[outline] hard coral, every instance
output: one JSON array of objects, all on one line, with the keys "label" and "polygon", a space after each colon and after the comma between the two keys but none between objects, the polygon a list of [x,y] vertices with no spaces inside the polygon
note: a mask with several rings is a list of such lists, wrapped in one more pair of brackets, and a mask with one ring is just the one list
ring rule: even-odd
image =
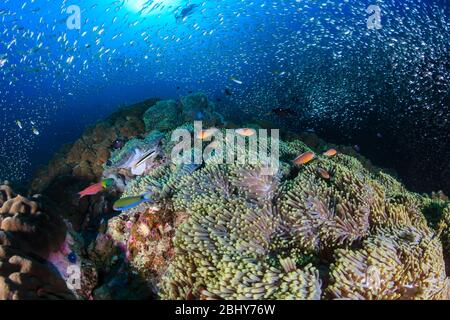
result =
[{"label": "hard coral", "polygon": [[0,244],[17,247],[26,252],[34,254],[46,259],[51,252],[57,250],[64,241],[66,231],[66,227],[63,221],[58,217],[49,213],[41,212],[37,203],[19,195],[7,201],[6,201],[0,209]]},{"label": "hard coral", "polygon": [[0,190],[4,191],[0,208],[0,299],[71,299],[75,297],[67,287],[65,282],[54,266],[47,261],[51,254],[59,250],[66,236],[66,225],[58,216],[41,211],[39,204],[19,195],[15,196],[10,187],[2,186]]},{"label": "hard coral", "polygon": [[182,98],[178,101],[171,100],[161,101],[154,106],[148,109],[144,116],[144,120],[147,131],[157,130],[162,131],[169,131],[187,122],[199,121],[201,120],[205,126],[213,126],[221,123],[221,116],[215,112],[215,105],[208,100],[207,96],[201,93],[196,93]]},{"label": "hard coral", "polygon": [[17,300],[60,299],[75,299],[75,297],[67,287],[65,282],[54,268],[49,263],[44,260],[34,258],[19,251],[6,246],[0,246],[0,300]]}]

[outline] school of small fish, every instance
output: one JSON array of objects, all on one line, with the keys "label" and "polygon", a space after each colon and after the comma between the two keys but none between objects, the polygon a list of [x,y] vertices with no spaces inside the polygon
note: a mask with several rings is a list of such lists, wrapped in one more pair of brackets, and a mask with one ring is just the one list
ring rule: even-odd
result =
[{"label": "school of small fish", "polygon": [[[296,123],[315,125],[326,122],[338,128],[358,129],[369,116],[390,113],[400,117],[427,112],[430,118],[439,118],[438,126],[448,126],[448,110],[444,109],[450,86],[449,60],[450,44],[448,13],[443,7],[424,0],[387,0],[379,3],[382,15],[382,29],[372,30],[367,28],[367,3],[347,0],[290,1],[274,0],[199,1],[163,0],[87,0],[80,2],[65,0],[3,0],[0,5],[0,133],[0,152],[4,159],[0,163],[0,172],[7,172],[2,179],[22,180],[30,170],[33,151],[45,141],[56,141],[62,130],[81,133],[85,125],[123,104],[165,94],[172,96],[184,95],[188,92],[204,91],[209,97],[217,97],[217,105],[225,116],[246,115],[269,119],[294,118]],[[69,29],[69,19],[75,19],[67,9],[74,4],[80,7],[80,29]],[[376,110],[379,100],[393,100],[400,110]],[[77,120],[72,124],[63,124],[68,117]],[[253,135],[252,131],[242,129],[243,136]],[[423,129],[424,134],[440,137]],[[420,128],[422,119],[418,118],[417,123]],[[212,133],[207,131],[203,139]]]}]

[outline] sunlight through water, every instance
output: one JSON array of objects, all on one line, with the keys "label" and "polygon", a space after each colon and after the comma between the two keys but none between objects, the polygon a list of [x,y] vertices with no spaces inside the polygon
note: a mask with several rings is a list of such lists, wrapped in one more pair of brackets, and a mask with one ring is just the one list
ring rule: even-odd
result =
[{"label": "sunlight through water", "polygon": [[126,0],[125,4],[128,9],[136,13],[140,13],[142,15],[148,15],[165,13],[169,10],[174,10],[177,6],[181,5],[182,1],[180,0]]}]

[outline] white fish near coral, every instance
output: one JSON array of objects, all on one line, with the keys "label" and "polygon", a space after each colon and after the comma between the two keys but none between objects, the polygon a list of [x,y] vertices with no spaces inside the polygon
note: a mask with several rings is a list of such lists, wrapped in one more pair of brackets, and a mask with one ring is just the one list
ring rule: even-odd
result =
[{"label": "white fish near coral", "polygon": [[138,152],[134,154],[137,156],[139,153],[139,157],[135,157],[137,158],[136,162],[131,166],[131,173],[134,175],[142,175],[145,171],[147,169],[147,165],[148,161],[152,159],[157,155],[157,151],[156,149],[152,149],[146,152],[142,152],[141,150],[137,149],[135,149],[139,151]]},{"label": "white fish near coral", "polygon": [[127,168],[131,169],[131,173],[134,175],[139,176],[143,174],[147,168],[147,166],[148,154],[146,157],[146,153],[142,152],[139,148],[135,148],[132,155],[123,165],[120,166],[123,168]]},{"label": "white fish near coral", "polygon": [[132,174],[135,175],[139,176],[142,175],[145,171],[147,167],[147,166],[146,162],[144,162],[137,166],[132,166],[131,171]]}]

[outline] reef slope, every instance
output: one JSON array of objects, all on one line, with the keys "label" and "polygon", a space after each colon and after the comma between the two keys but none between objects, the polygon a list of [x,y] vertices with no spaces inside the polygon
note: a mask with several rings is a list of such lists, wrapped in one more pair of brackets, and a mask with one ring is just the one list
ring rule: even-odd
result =
[{"label": "reef slope", "polygon": [[[63,160],[54,159],[47,169],[38,174],[32,190],[42,190],[59,206],[63,216],[76,224],[76,230],[84,234],[82,259],[89,261],[102,280],[83,286],[83,294],[76,296],[97,299],[138,298],[177,299],[449,299],[450,282],[448,277],[449,261],[450,207],[448,199],[442,193],[429,196],[409,192],[399,181],[347,147],[331,145],[311,135],[284,135],[280,142],[280,168],[272,175],[264,175],[265,164],[223,164],[217,155],[211,155],[202,165],[175,165],[170,157],[174,144],[171,138],[174,129],[186,129],[191,137],[195,137],[193,121],[202,118],[207,126],[216,126],[223,134],[226,127],[260,128],[256,123],[244,123],[236,125],[226,124],[205,95],[195,94],[176,101],[156,101],[123,111],[106,121],[110,125],[109,129],[102,123],[89,130],[86,136],[58,156]],[[80,201],[67,196],[67,188],[74,194],[90,183],[107,178],[114,179],[115,186],[89,199]],[[114,200],[150,194],[151,199],[114,215],[111,209]],[[315,152],[315,160],[302,165],[293,164],[293,159],[306,152]],[[86,149],[87,138],[96,146],[94,156],[88,161],[80,158]],[[115,150],[108,147],[117,137],[117,129],[128,140]],[[151,154],[143,164],[136,167],[136,162],[141,154]],[[5,186],[3,207],[8,208],[8,190]],[[337,149],[337,154],[323,154],[331,148]],[[84,160],[89,169],[79,171]],[[136,124],[129,132],[124,129],[132,123]],[[250,156],[249,150],[235,150]],[[72,179],[81,179],[73,186]],[[87,228],[91,237],[85,237]]]}]

